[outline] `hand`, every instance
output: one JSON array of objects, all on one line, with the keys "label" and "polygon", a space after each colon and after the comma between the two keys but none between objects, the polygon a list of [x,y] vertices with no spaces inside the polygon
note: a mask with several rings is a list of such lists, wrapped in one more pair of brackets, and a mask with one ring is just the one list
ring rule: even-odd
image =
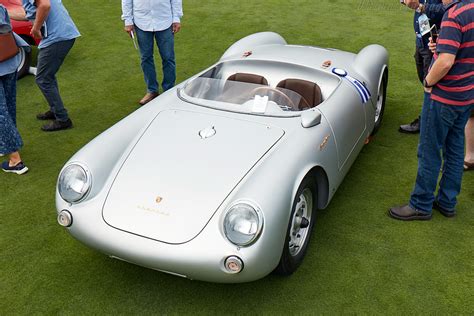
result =
[{"label": "hand", "polygon": [[33,37],[34,38],[40,40],[43,38],[42,33],[41,35],[41,30],[37,28],[33,27],[30,32],[30,33]]},{"label": "hand", "polygon": [[436,51],[437,43],[433,42],[431,37],[430,36],[428,46],[430,51],[434,54]]},{"label": "hand", "polygon": [[175,34],[179,32],[181,28],[181,24],[176,22],[177,23],[172,23],[172,32]]},{"label": "hand", "polygon": [[429,87],[424,87],[424,91],[427,93],[431,93],[432,91],[432,87],[427,88]]},{"label": "hand", "polygon": [[124,31],[128,33],[131,37],[131,34],[134,30],[134,26],[132,25],[127,25],[124,27]]},{"label": "hand", "polygon": [[419,5],[420,5],[419,0],[405,0],[405,2],[406,6],[414,10],[418,9]]}]

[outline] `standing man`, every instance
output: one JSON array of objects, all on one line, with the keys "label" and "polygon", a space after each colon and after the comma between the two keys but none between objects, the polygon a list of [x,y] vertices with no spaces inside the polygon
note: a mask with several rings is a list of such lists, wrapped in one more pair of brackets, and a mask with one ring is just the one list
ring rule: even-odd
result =
[{"label": "standing man", "polygon": [[145,82],[147,86],[147,94],[138,102],[142,105],[147,103],[159,95],[159,88],[157,80],[153,54],[154,40],[156,41],[162,61],[163,78],[162,85],[163,92],[174,86],[176,78],[176,67],[174,49],[174,34],[178,32],[181,27],[180,20],[183,15],[181,0],[122,0],[122,18],[125,24],[125,31],[132,36],[136,32],[141,58],[141,65],[144,75]]},{"label": "standing man", "polygon": [[[441,0],[405,0],[404,4],[415,11],[414,16],[414,28],[416,36],[416,42],[415,61],[419,80],[422,83],[428,72],[428,70],[432,60],[432,54],[428,47],[429,27],[434,24],[439,28],[445,10]],[[414,134],[419,133],[420,129],[420,122],[418,116],[415,120],[408,124],[402,125],[398,128],[400,132]]]},{"label": "standing man", "polygon": [[50,108],[47,112],[38,114],[37,117],[40,120],[52,120],[47,124],[41,127],[42,131],[55,131],[72,128],[72,123],[65,108],[59,92],[58,84],[56,78],[56,74],[74,43],[76,38],[81,36],[70,16],[60,0],[22,0],[24,8],[26,12],[11,12],[11,18],[17,20],[32,20],[33,24],[31,32],[33,37],[40,40],[37,67],[36,82],[48,103]]},{"label": "standing man", "polygon": [[[448,9],[443,18],[440,35],[437,44],[437,53],[434,57],[435,61],[424,81],[425,91],[431,94],[431,100],[426,98],[422,109],[420,138],[418,149],[418,171],[415,185],[409,204],[399,207],[393,207],[388,211],[391,217],[401,220],[426,220],[431,219],[432,207],[448,218],[455,216],[456,198],[460,191],[463,172],[464,148],[464,128],[474,106],[474,78],[473,74],[474,38],[474,0],[455,1],[451,0],[442,0]],[[439,188],[436,199],[434,195],[437,185],[442,159],[444,160]]]}]

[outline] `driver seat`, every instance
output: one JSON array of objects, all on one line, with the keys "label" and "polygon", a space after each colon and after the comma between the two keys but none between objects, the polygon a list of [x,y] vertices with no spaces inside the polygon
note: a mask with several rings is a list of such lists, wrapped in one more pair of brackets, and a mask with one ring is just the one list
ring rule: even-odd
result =
[{"label": "driver seat", "polygon": [[228,77],[227,81],[235,81],[247,83],[257,84],[264,85],[268,85],[268,83],[266,79],[262,76],[253,74],[245,73],[236,73]]},{"label": "driver seat", "polygon": [[222,91],[223,91],[221,98],[223,100],[227,100],[227,102],[232,102],[238,104],[244,103],[248,96],[243,94],[241,90],[245,91],[248,89],[248,85],[244,85],[232,84],[232,82],[239,82],[260,85],[268,86],[267,80],[262,76],[254,74],[244,73],[236,73],[230,76],[229,76],[225,83]]},{"label": "driver seat", "polygon": [[278,82],[277,88],[282,88],[290,90],[295,92],[299,94],[302,98],[298,105],[298,110],[304,110],[315,107],[322,102],[322,95],[320,87],[316,83],[300,79],[286,79]]}]

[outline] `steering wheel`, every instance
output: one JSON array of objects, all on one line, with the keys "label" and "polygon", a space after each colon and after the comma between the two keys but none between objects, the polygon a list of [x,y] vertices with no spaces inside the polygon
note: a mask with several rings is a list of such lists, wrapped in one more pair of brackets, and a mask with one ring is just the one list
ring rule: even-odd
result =
[{"label": "steering wheel", "polygon": [[279,95],[283,97],[288,103],[292,108],[297,108],[294,103],[286,94],[281,91],[271,87],[265,86],[261,86],[263,87],[258,87],[252,90],[250,94],[253,95],[257,94],[258,92],[265,91],[269,91],[274,92]]}]

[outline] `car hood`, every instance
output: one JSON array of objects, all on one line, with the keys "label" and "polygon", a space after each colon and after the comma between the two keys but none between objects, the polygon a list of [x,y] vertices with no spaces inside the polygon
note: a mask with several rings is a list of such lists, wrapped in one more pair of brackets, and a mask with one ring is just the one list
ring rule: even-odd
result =
[{"label": "car hood", "polygon": [[282,129],[244,120],[215,115],[177,110],[167,110],[159,113],[140,138],[116,175],[103,207],[103,218],[110,226],[138,235],[168,243],[176,244],[188,242],[201,232],[224,200],[247,173],[284,134]]}]

